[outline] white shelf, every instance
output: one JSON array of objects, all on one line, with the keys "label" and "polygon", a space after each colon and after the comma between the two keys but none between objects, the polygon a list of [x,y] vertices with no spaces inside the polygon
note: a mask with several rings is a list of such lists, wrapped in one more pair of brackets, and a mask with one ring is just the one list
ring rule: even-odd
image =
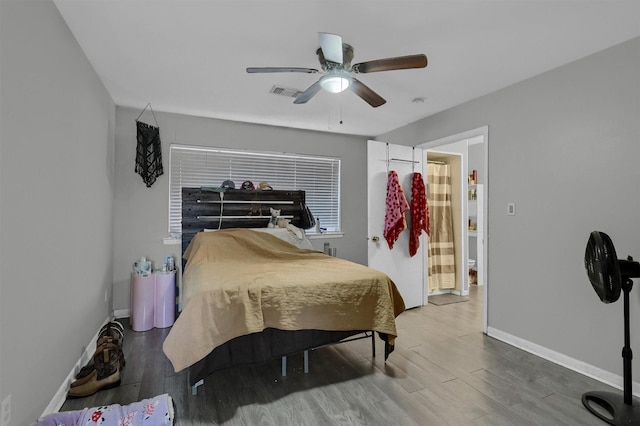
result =
[{"label": "white shelf", "polygon": [[483,233],[484,220],[483,209],[483,184],[476,184],[474,185],[468,185],[469,192],[474,191],[476,195],[476,199],[471,199],[468,195],[467,200],[467,212],[468,220],[475,222],[477,229],[475,230],[467,230],[468,240],[469,247],[476,247],[475,253],[476,263],[475,268],[478,274],[477,277],[477,285],[483,285],[483,271],[484,265],[483,246],[484,242]]}]

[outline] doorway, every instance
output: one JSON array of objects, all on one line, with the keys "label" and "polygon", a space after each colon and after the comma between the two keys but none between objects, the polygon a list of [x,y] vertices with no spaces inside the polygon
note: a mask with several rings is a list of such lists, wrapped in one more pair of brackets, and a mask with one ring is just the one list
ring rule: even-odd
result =
[{"label": "doorway", "polygon": [[[459,177],[456,184],[452,182],[459,194],[460,208],[457,209],[461,219],[458,227],[460,238],[458,242],[460,256],[456,259],[460,276],[461,290],[469,290],[468,259],[475,259],[475,266],[477,284],[473,284],[482,293],[483,305],[483,319],[482,330],[486,335],[488,326],[488,310],[489,306],[488,297],[488,220],[489,166],[488,152],[489,142],[487,126],[420,144],[415,147],[425,150],[425,161],[435,160],[450,156],[457,156],[461,159],[460,172],[455,174]],[[475,182],[469,178],[475,169]]]},{"label": "doorway", "polygon": [[461,180],[465,173],[463,166],[466,162],[466,155],[434,150],[426,150],[428,199],[431,223],[430,224],[431,231],[427,241],[427,248],[428,295],[433,296],[447,294],[462,296],[468,296],[468,281],[466,277],[467,242],[465,237],[466,217]]}]

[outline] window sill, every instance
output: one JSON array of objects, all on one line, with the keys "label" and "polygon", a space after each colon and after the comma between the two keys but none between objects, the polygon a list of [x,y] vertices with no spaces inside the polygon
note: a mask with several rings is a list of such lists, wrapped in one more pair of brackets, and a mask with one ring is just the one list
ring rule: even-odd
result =
[{"label": "window sill", "polygon": [[319,233],[307,234],[307,238],[311,240],[318,239],[330,239],[341,238],[344,236],[344,232],[328,232],[324,233]]},{"label": "window sill", "polygon": [[[342,238],[345,234],[342,232],[329,232],[325,233],[317,234],[315,233],[311,234],[307,234],[307,238],[311,240],[318,239],[331,239]],[[164,245],[180,245],[182,241],[181,238],[176,238],[166,237],[162,239]]]}]

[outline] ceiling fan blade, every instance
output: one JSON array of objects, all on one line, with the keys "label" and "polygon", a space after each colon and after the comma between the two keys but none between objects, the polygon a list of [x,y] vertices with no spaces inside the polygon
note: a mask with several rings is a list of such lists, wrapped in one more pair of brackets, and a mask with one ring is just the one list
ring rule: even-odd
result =
[{"label": "ceiling fan blade", "polygon": [[378,107],[386,103],[386,100],[379,95],[367,86],[358,80],[353,77],[350,86],[349,84],[349,89],[373,107]]},{"label": "ceiling fan blade", "polygon": [[356,73],[367,73],[384,71],[417,68],[423,68],[427,66],[427,57],[423,54],[419,54],[417,55],[413,55],[389,58],[370,61],[356,64],[352,67],[352,71]]},{"label": "ceiling fan blade", "polygon": [[310,73],[316,73],[320,72],[316,69],[307,68],[287,67],[250,67],[246,68],[246,73],[276,73],[289,72]]},{"label": "ceiling fan blade", "polygon": [[293,103],[296,104],[301,104],[305,103],[311,99],[321,88],[321,87],[318,80],[316,82],[299,95],[298,96],[294,101]]},{"label": "ceiling fan blade", "polygon": [[342,65],[343,61],[343,50],[342,37],[338,35],[320,32],[318,35],[321,49],[325,59],[328,61],[337,63]]}]

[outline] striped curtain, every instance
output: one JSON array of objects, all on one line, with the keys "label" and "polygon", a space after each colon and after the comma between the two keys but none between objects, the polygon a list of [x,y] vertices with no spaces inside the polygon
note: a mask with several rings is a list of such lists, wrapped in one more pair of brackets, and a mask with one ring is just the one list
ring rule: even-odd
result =
[{"label": "striped curtain", "polygon": [[428,244],[428,285],[429,291],[445,290],[455,288],[456,278],[454,238],[451,202],[451,178],[448,164],[440,164],[428,163],[428,194],[429,216],[431,231]]}]

